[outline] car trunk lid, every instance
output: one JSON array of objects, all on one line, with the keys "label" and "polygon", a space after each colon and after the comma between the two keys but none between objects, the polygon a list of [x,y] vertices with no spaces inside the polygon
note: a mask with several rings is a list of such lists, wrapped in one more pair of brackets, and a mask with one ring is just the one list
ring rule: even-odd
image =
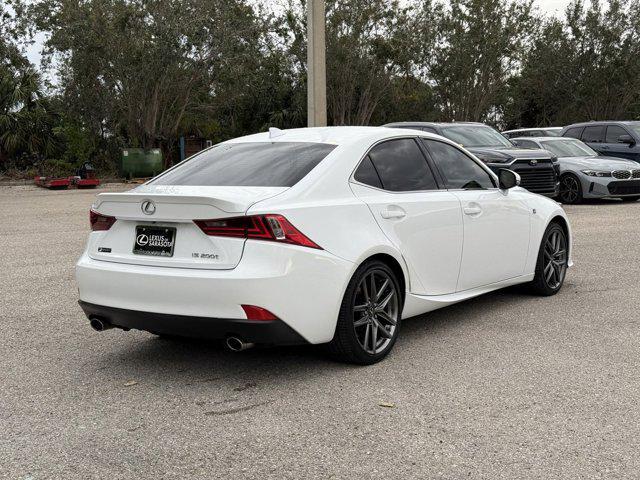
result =
[{"label": "car trunk lid", "polygon": [[88,253],[90,257],[99,260],[133,264],[172,267],[212,269],[233,269],[241,260],[245,238],[229,238],[208,236],[195,224],[193,220],[220,219],[241,216],[255,203],[285,191],[287,187],[219,187],[159,186],[145,185],[130,192],[99,194],[92,209],[100,214],[115,217],[116,221],[109,229],[91,237]]}]

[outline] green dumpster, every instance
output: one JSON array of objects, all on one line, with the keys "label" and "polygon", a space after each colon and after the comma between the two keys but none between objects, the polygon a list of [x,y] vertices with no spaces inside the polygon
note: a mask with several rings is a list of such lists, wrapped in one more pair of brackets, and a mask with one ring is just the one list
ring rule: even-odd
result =
[{"label": "green dumpster", "polygon": [[152,177],[162,172],[163,168],[162,153],[160,149],[154,149],[146,150],[138,148],[127,148],[122,151],[120,166],[120,176],[127,178],[139,178]]}]

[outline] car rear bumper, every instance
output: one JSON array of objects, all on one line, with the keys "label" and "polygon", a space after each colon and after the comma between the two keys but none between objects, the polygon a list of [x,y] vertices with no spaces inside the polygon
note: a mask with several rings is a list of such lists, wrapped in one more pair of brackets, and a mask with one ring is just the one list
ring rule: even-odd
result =
[{"label": "car rear bumper", "polygon": [[280,320],[266,321],[258,321],[242,319],[226,319],[162,314],[109,307],[78,301],[88,319],[96,317],[118,328],[143,330],[162,335],[176,335],[188,337],[208,339],[222,339],[233,336],[240,338],[243,342],[262,344],[293,345],[307,343],[304,338],[284,322]]},{"label": "car rear bumper", "polygon": [[355,268],[354,264],[322,250],[273,244],[268,242],[248,241],[240,264],[232,270],[212,270],[131,265],[92,259],[85,252],[76,265],[76,275],[81,305],[94,305],[86,309],[101,309],[104,315],[112,315],[115,324],[127,328],[137,328],[158,333],[215,338],[228,329],[220,323],[233,324],[238,328],[252,328],[241,305],[253,305],[269,310],[306,342],[319,343],[330,341],[333,336],[339,309],[346,286]]}]

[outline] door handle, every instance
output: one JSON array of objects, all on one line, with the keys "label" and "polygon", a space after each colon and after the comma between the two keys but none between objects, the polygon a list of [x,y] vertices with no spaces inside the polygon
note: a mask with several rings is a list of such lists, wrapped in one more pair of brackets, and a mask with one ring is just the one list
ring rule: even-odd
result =
[{"label": "door handle", "polygon": [[470,216],[475,216],[476,217],[482,214],[482,209],[479,205],[475,204],[477,205],[470,205],[463,208],[463,210],[464,214]]},{"label": "door handle", "polygon": [[406,216],[406,212],[399,207],[395,207],[391,206],[386,209],[381,211],[380,214],[382,218],[387,219],[398,218],[402,218]]}]

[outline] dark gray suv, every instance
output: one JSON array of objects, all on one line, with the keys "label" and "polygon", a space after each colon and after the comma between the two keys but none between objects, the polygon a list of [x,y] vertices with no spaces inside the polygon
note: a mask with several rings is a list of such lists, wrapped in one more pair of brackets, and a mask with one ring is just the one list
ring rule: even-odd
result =
[{"label": "dark gray suv", "polygon": [[590,122],[578,123],[567,126],[563,129],[561,136],[580,139],[601,155],[611,156],[629,159],[640,163],[640,121],[592,121]]}]

